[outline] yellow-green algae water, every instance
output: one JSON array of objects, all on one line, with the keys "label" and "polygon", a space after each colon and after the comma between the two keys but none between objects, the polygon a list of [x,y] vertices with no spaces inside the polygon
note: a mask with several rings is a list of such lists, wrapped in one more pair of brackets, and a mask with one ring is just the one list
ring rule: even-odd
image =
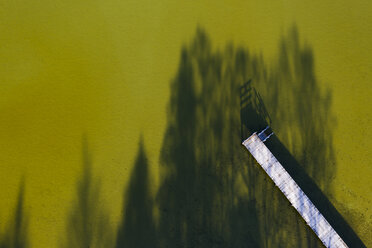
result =
[{"label": "yellow-green algae water", "polygon": [[230,41],[262,54],[266,59],[275,58],[279,39],[293,24],[297,26],[301,42],[312,46],[315,60],[315,73],[323,89],[330,88],[333,94],[332,109],[337,119],[333,138],[337,169],[332,180],[333,194],[332,201],[368,247],[372,244],[371,234],[372,208],[371,159],[368,154],[372,147],[368,128],[371,124],[372,36],[372,3],[366,0],[352,1],[199,1],[183,3],[172,1],[40,1],[0,1],[0,209],[1,233],[5,232],[12,221],[20,185],[24,181],[24,205],[28,218],[29,239],[31,247],[58,247],[66,233],[67,218],[76,199],[76,185],[82,174],[82,137],[85,135],[93,163],[93,176],[101,181],[101,205],[108,210],[110,224],[115,227],[121,219],[123,189],[128,185],[141,134],[144,141],[151,168],[151,182],[154,195],[160,181],[158,169],[159,154],[166,125],[166,107],[170,92],[169,83],[177,71],[181,47],[192,39],[198,26],[204,27],[216,47],[221,47]]}]

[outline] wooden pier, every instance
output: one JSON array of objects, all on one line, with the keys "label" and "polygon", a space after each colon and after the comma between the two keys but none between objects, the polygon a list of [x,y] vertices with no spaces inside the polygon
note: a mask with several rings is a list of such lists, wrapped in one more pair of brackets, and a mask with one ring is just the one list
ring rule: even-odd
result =
[{"label": "wooden pier", "polygon": [[267,128],[258,134],[254,133],[242,143],[253,156],[289,201],[315,233],[326,247],[333,248],[346,248],[348,247],[343,240],[316,207],[301,189],[295,181],[266,146],[264,142],[272,135],[272,133],[269,128]]}]

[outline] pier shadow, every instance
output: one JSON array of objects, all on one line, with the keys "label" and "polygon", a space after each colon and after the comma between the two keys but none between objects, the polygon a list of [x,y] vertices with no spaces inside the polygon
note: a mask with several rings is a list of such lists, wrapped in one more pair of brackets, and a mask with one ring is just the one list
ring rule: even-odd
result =
[{"label": "pier shadow", "polygon": [[[347,222],[328,199],[327,197],[310,176],[309,176],[304,167],[299,164],[296,159],[275,134],[265,142],[265,144],[277,159],[296,182],[327,220],[349,247],[366,247]],[[271,124],[271,119],[268,115],[265,105],[260,96],[252,85],[252,81],[250,80],[240,87],[241,111],[241,119],[242,141],[254,133],[259,132]]]},{"label": "pier shadow", "polygon": [[77,248],[98,247],[113,247],[114,243],[113,240],[115,236],[111,225],[109,219],[108,213],[104,206],[101,196],[101,186],[100,181],[94,178],[92,172],[92,158],[88,148],[88,143],[86,137],[83,137],[82,144],[82,165],[83,169],[81,179],[78,181],[76,191],[76,198],[70,211],[68,216],[65,235],[60,243],[60,247]]},{"label": "pier shadow", "polygon": [[28,224],[28,216],[25,212],[24,207],[24,182],[22,178],[19,188],[18,195],[12,218],[9,223],[5,230],[5,232],[0,235],[0,248],[25,248],[30,247],[29,243]]},{"label": "pier shadow", "polygon": [[273,134],[265,143],[266,145],[277,159],[296,182],[303,191],[309,198],[335,230],[349,247],[366,247],[344,218],[342,216],[328,199],[327,197],[317,185],[309,176],[304,169],[296,160],[277,137]]}]

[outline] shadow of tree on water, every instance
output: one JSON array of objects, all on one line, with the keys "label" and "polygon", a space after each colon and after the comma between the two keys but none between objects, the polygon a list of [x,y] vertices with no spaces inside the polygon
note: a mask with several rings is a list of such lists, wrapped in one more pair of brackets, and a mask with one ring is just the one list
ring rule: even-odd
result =
[{"label": "shadow of tree on water", "polygon": [[[287,35],[282,37],[277,59],[268,63],[259,55],[252,54],[246,49],[229,44],[222,50],[214,50],[206,33],[199,28],[192,43],[182,48],[178,70],[171,84],[171,93],[168,109],[168,122],[161,152],[161,174],[162,182],[157,195],[157,202],[160,212],[158,227],[158,239],[160,247],[322,247],[321,243],[266,175],[255,163],[248,153],[241,145],[241,126],[239,87],[250,78],[265,104],[275,132],[309,176],[326,194],[331,194],[331,182],[336,169],[336,165],[333,148],[333,127],[335,120],[331,110],[331,92],[320,88],[314,72],[314,57],[311,47],[301,45],[297,29],[293,28]],[[254,124],[255,118],[247,119]]]},{"label": "shadow of tree on water", "polygon": [[[167,115],[167,125],[160,156],[161,182],[154,202],[151,195],[148,162],[142,139],[140,143],[136,160],[124,199],[123,218],[120,222],[115,245],[111,241],[114,236],[105,213],[99,203],[99,183],[94,182],[90,171],[91,163],[86,144],[83,146],[84,174],[78,186],[78,199],[71,213],[68,225],[68,238],[63,247],[163,247],[167,248],[198,247],[225,248],[262,247],[266,248],[295,247],[322,247],[322,243],[305,223],[279,190],[256,163],[241,143],[242,138],[247,138],[249,134],[241,131],[242,121],[255,132],[264,127],[261,123],[269,121],[277,135],[267,143],[275,151],[279,151],[278,158],[288,162],[286,169],[302,182],[304,189],[311,184],[320,192],[323,210],[332,210],[331,221],[342,218],[326,197],[332,193],[331,181],[337,168],[333,148],[333,128],[335,119],[331,109],[332,98],[330,90],[322,90],[314,72],[314,57],[311,47],[300,44],[298,30],[294,28],[280,40],[278,57],[268,64],[261,55],[253,54],[247,49],[229,44],[222,50],[213,49],[208,36],[202,29],[198,29],[192,42],[182,48],[177,72],[171,83],[171,91]],[[254,96],[260,113],[266,116],[261,120],[259,115],[242,115],[240,92],[242,84],[250,79],[254,92]],[[356,247],[365,247],[355,234]],[[340,221],[347,226],[345,233],[353,234],[347,223]],[[154,208],[158,208],[158,215],[154,216]]]},{"label": "shadow of tree on water", "polygon": [[4,233],[0,236],[0,248],[25,248],[30,247],[29,243],[28,224],[28,216],[25,212],[24,207],[24,184],[23,179],[20,184],[17,201],[14,210],[13,217],[9,224],[6,228]]},{"label": "shadow of tree on water", "polygon": [[117,248],[126,247],[136,247],[138,248],[157,247],[156,230],[155,222],[153,218],[153,201],[150,192],[150,185],[148,167],[148,162],[142,138],[141,139],[139,145],[138,152],[131,176],[130,182],[125,195],[125,203],[123,219],[120,224],[117,236],[116,245]]},{"label": "shadow of tree on water", "polygon": [[[166,131],[161,155],[162,173],[162,182],[157,197],[157,202],[160,210],[159,231],[160,247],[226,247],[261,246],[260,232],[258,225],[255,201],[246,199],[237,197],[235,181],[239,176],[238,166],[233,165],[239,161],[239,155],[246,158],[246,153],[242,153],[240,142],[239,98],[237,97],[238,81],[243,80],[242,75],[234,73],[244,68],[234,66],[234,50],[231,46],[223,53],[212,51],[210,42],[206,34],[199,29],[195,38],[191,45],[182,49],[178,72],[171,84],[171,95],[168,113],[168,127]],[[247,207],[248,213],[243,211],[243,206]]]},{"label": "shadow of tree on water", "polygon": [[82,178],[77,185],[77,198],[70,212],[67,222],[65,239],[61,243],[61,247],[91,248],[96,247],[113,247],[114,231],[109,221],[108,213],[102,205],[101,197],[100,181],[94,180],[92,173],[92,160],[88,148],[87,140],[83,138],[82,146],[83,168]]}]

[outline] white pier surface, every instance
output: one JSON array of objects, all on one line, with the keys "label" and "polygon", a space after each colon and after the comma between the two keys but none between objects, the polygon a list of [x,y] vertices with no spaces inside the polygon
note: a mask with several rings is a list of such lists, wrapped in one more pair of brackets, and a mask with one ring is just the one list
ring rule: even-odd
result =
[{"label": "white pier surface", "polygon": [[270,151],[256,133],[255,133],[243,142],[243,144],[266,172],[287,198],[295,209],[296,209],[306,222],[312,229],[326,247],[333,248],[344,248],[348,247],[342,239],[301,189]]}]

